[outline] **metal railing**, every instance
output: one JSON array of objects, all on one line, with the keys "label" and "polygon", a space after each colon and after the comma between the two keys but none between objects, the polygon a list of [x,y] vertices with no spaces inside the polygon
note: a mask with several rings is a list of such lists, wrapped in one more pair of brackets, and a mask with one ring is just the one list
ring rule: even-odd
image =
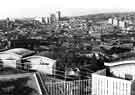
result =
[{"label": "metal railing", "polygon": [[43,78],[44,85],[48,94],[51,95],[91,95],[91,85],[92,81],[90,77],[90,79],[78,80],[74,80],[70,81],[60,80],[56,79],[56,80],[47,76],[46,74],[46,76],[42,76],[42,75],[41,73],[42,80]]}]

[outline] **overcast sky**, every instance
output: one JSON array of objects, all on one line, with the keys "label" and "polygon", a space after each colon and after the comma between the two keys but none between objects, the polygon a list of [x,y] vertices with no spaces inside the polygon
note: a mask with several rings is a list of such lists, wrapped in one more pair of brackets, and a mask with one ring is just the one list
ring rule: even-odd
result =
[{"label": "overcast sky", "polygon": [[89,14],[94,13],[112,12],[117,12],[122,11],[120,12],[127,11],[135,11],[135,1],[133,0],[1,0],[0,3],[0,18],[13,17],[17,18],[26,17],[32,17],[39,16],[39,17],[43,16],[47,16],[51,13],[57,13],[55,12],[59,10],[61,11],[63,16],[73,16]]}]

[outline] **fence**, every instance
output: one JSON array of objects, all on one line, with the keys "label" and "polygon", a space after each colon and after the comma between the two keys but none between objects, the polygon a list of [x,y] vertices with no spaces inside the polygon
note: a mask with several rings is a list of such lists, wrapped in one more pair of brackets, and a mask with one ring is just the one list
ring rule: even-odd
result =
[{"label": "fence", "polygon": [[66,81],[57,79],[51,78],[47,76],[43,76],[45,77],[42,76],[43,80],[46,90],[48,94],[49,95],[91,95],[91,79],[80,80]]},{"label": "fence", "polygon": [[92,74],[92,95],[131,95],[131,86],[132,82],[130,81],[116,78],[104,76],[102,75]]}]

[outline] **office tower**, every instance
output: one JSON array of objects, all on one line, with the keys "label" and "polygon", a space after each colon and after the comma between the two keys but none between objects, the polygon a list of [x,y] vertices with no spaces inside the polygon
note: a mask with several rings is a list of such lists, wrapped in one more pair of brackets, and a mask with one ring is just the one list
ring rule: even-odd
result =
[{"label": "office tower", "polygon": [[61,12],[59,10],[57,13],[58,17],[58,22],[61,18]]}]

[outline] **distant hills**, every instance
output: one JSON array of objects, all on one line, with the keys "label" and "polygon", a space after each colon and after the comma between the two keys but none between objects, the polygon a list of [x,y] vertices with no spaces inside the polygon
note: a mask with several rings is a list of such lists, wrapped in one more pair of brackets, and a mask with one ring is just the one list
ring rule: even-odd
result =
[{"label": "distant hills", "polygon": [[135,12],[111,12],[113,13],[109,12],[111,13],[103,13],[91,14],[79,16],[74,17],[76,18],[89,19],[107,19],[111,17],[125,17],[126,16],[130,17],[135,18]]}]

